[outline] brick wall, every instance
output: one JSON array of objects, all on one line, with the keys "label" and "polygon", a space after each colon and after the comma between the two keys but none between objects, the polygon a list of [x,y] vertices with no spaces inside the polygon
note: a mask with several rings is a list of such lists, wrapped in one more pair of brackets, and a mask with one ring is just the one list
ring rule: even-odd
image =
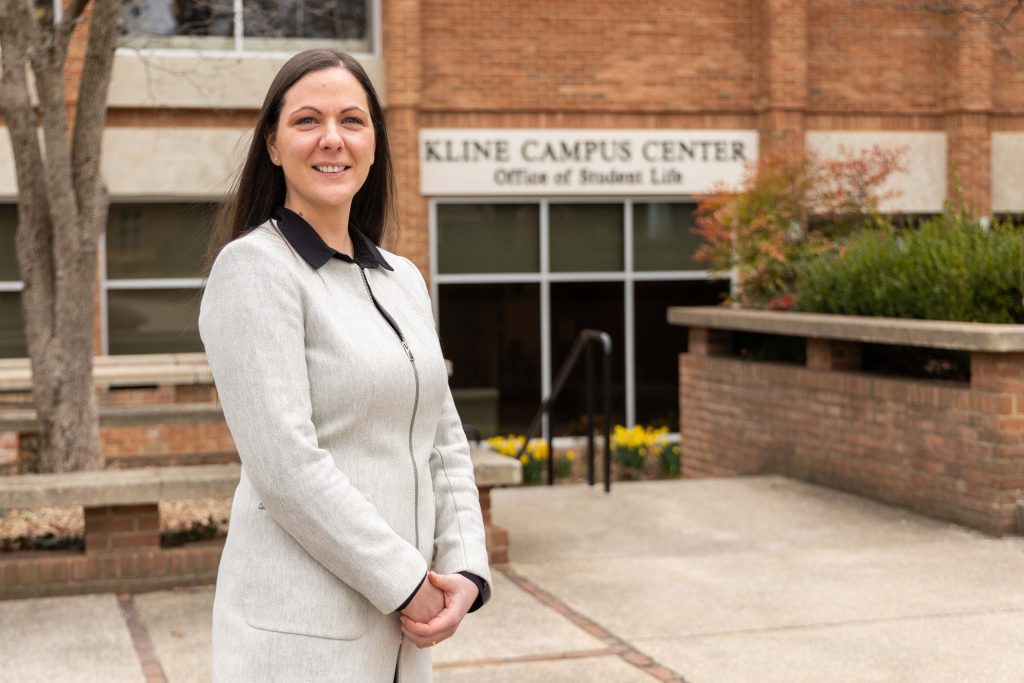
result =
[{"label": "brick wall", "polygon": [[857,3],[846,0],[808,0],[809,34],[808,38],[809,108],[818,111],[851,112],[938,112],[942,104],[944,83],[944,56],[953,37],[942,14],[869,7],[870,3]]},{"label": "brick wall", "polygon": [[1008,30],[994,30],[992,43],[993,47],[992,69],[993,97],[993,107],[996,112],[1014,114],[1020,119],[1020,114],[1024,106],[1024,63],[1021,58],[1024,53],[1024,33],[1021,29],[1020,17],[1017,17]]},{"label": "brick wall", "polygon": [[758,4],[758,23],[761,29],[759,70],[761,119],[759,124],[762,156],[783,155],[787,157],[802,157],[805,150],[805,118],[808,100],[808,23],[807,0],[765,0]]},{"label": "brick wall", "polygon": [[[215,464],[239,461],[229,430],[222,418],[181,423],[169,422],[119,426],[100,426],[100,447],[107,468],[117,469],[134,467]],[[34,434],[19,434],[15,432],[0,432],[0,476],[20,473],[31,467],[37,442]]]},{"label": "brick wall", "polygon": [[16,470],[19,450],[19,441],[17,432],[0,432],[0,475],[7,470]]},{"label": "brick wall", "polygon": [[838,345],[830,361],[827,348],[809,349],[808,357],[819,369],[770,363],[753,363],[713,354],[722,346],[691,344],[691,352],[680,355],[680,397],[683,476],[696,477],[778,473],[821,484],[998,534],[1020,531],[1014,517],[1018,501],[1024,501],[1024,354],[974,354],[971,384],[897,379],[829,369],[847,367],[852,363],[849,345]]},{"label": "brick wall", "polygon": [[753,0],[724,3],[704,0],[671,3],[646,1],[625,5],[607,0],[550,3],[544,0],[530,0],[513,4],[496,0],[422,0],[423,109],[459,110],[600,111],[726,110],[749,109],[754,105],[757,50]]},{"label": "brick wall", "polygon": [[152,424],[102,427],[100,431],[101,450],[109,467],[156,465],[201,464],[236,460],[234,443],[223,419],[185,423],[158,423]]},{"label": "brick wall", "polygon": [[72,594],[115,592],[120,593],[167,589],[172,587],[214,584],[223,546],[223,538],[172,548],[133,548],[104,553],[80,553],[60,551],[41,551],[6,553],[0,556],[0,600]]},{"label": "brick wall", "polygon": [[419,132],[418,111],[421,99],[422,77],[422,3],[418,0],[398,0],[383,3],[384,15],[383,34],[388,76],[388,102],[387,120],[390,145],[399,196],[397,221],[388,238],[388,247],[412,260],[420,269],[425,278],[429,278],[429,236],[426,201],[419,196],[418,141]]}]

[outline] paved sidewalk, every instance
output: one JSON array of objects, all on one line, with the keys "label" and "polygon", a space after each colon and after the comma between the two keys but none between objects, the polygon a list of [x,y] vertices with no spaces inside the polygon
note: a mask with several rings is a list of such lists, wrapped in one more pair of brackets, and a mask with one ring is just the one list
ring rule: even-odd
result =
[{"label": "paved sidewalk", "polygon": [[[777,477],[751,478],[617,484],[610,496],[580,485],[495,491],[492,498],[494,521],[510,529],[512,563],[496,571],[493,603],[467,619],[456,638],[436,647],[435,682],[538,683],[686,681],[692,683],[839,681],[1024,682],[1024,538],[995,539],[833,491]],[[0,602],[0,679],[3,683],[208,681],[211,588],[126,596],[102,595]]]}]

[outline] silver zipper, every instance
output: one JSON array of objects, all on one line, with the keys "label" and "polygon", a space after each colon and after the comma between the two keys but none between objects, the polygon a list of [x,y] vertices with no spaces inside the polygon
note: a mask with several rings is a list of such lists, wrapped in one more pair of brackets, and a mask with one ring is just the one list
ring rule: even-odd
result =
[{"label": "silver zipper", "polygon": [[413,438],[414,426],[417,413],[420,389],[420,382],[413,354],[396,322],[378,301],[372,292],[363,268],[359,269],[369,297],[378,311],[395,333],[407,354],[412,368],[415,380],[415,395],[412,416],[410,421],[408,441],[409,454],[414,476],[414,515],[415,543],[418,551],[420,546],[418,498],[419,491],[418,472],[416,465],[413,446]]}]

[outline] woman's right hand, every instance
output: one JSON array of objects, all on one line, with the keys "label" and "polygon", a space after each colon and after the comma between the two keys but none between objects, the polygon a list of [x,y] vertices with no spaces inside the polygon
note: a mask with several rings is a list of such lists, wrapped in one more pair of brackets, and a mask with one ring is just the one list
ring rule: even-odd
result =
[{"label": "woman's right hand", "polygon": [[425,578],[413,598],[401,613],[414,621],[426,624],[445,608],[445,594],[431,582]]}]

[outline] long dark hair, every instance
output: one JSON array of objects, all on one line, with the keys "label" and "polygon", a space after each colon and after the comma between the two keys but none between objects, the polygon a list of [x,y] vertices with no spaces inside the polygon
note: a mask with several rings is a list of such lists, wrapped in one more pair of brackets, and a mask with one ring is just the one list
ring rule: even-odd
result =
[{"label": "long dark hair", "polygon": [[243,168],[219,211],[208,248],[206,265],[207,273],[219,251],[226,244],[267,221],[275,208],[284,204],[286,189],[284,174],[281,168],[271,163],[266,147],[265,135],[276,130],[285,94],[296,82],[309,73],[331,68],[343,68],[353,75],[365,91],[375,136],[375,155],[366,180],[353,198],[349,221],[380,246],[389,223],[397,217],[395,184],[383,110],[372,83],[361,65],[346,53],[332,49],[314,49],[297,53],[283,65],[270,86],[260,111]]}]

